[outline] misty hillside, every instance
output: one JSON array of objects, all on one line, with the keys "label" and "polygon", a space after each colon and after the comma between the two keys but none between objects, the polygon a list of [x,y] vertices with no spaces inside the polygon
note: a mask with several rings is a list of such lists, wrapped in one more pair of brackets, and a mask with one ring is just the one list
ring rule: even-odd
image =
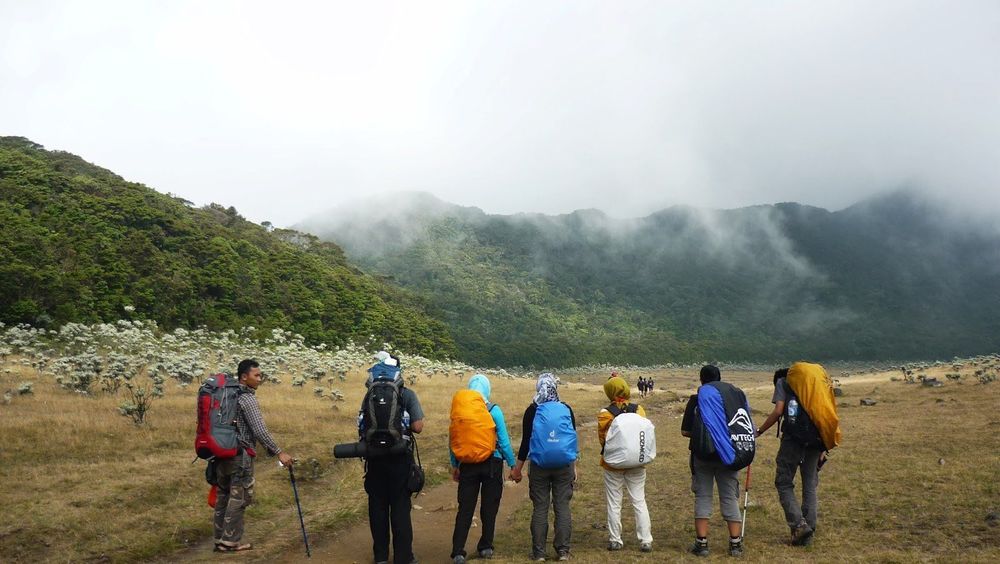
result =
[{"label": "misty hillside", "polygon": [[24,138],[0,136],[0,321],[10,324],[23,322],[52,327],[71,321],[92,323],[131,317],[156,320],[164,328],[205,326],[218,330],[255,327],[257,336],[267,335],[274,327],[301,333],[312,344],[344,345],[348,340],[375,346],[387,341],[408,352],[437,357],[455,355],[456,349],[446,326],[426,314],[420,301],[405,291],[363,273],[348,263],[340,247],[291,230],[271,230],[244,220],[235,209],[214,204],[201,208],[122,178],[66,152],[50,151]]},{"label": "misty hillside", "polygon": [[1000,335],[1000,238],[995,231],[972,228],[952,218],[914,194],[900,192],[866,201],[837,212],[791,203],[721,211],[674,207],[637,219],[615,219],[593,209],[556,216],[534,214],[494,215],[441,202],[426,194],[402,194],[361,209],[380,211],[356,216],[334,213],[304,221],[300,228],[341,244],[350,257],[369,271],[389,277],[425,298],[452,330],[464,361],[485,364],[559,366],[591,362],[648,363],[703,360],[878,359],[941,358],[994,351]]}]

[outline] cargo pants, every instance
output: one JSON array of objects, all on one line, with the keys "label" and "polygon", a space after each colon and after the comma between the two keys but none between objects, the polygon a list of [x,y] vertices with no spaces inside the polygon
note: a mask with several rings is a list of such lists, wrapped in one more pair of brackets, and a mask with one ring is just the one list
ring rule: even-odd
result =
[{"label": "cargo pants", "polygon": [[244,511],[252,503],[254,491],[254,478],[253,457],[245,452],[233,458],[216,462],[216,476],[218,492],[214,515],[214,536],[216,544],[232,547],[238,546],[244,532]]}]

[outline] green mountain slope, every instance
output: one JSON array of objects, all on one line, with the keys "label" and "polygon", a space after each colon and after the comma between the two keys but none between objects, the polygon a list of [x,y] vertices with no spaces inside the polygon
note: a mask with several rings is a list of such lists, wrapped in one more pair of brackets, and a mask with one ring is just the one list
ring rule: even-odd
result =
[{"label": "green mountain slope", "polygon": [[378,220],[347,217],[306,220],[302,228],[339,243],[363,267],[390,277],[428,299],[452,330],[463,360],[484,364],[561,366],[595,362],[652,363],[714,359],[738,360],[938,358],[994,351],[1000,338],[1000,238],[995,231],[954,224],[913,194],[899,193],[865,202],[837,213],[792,203],[718,211],[672,208],[639,219],[619,220],[589,209],[560,216],[530,215],[490,216],[475,208],[451,206],[425,195],[399,195],[376,206],[384,212]]},{"label": "green mountain slope", "polygon": [[68,153],[51,151],[20,137],[0,137],[0,296],[0,321],[10,323],[57,324],[70,321],[89,322],[114,320],[131,315],[155,320],[167,328],[205,325],[213,329],[256,327],[261,334],[278,327],[302,334],[309,342],[341,345],[350,340],[375,346],[387,341],[404,350],[434,357],[454,356],[457,350],[446,326],[425,313],[424,303],[409,293],[351,267],[338,246],[295,231],[267,229],[244,220],[235,210],[214,204],[197,210],[184,201],[127,181]]}]

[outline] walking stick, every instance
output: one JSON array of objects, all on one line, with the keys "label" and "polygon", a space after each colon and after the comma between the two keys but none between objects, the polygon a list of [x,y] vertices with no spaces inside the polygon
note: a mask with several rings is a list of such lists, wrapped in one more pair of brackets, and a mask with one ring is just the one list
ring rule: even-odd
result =
[{"label": "walking stick", "polygon": [[307,557],[311,558],[311,555],[304,523],[303,516],[294,475],[293,467],[290,464],[288,467],[291,483],[293,490],[299,518],[306,551]]},{"label": "walking stick", "polygon": [[743,511],[741,527],[741,537],[745,538],[745,533],[746,529],[745,527],[748,504],[751,472],[750,472],[752,464],[747,467],[747,471],[745,483],[745,493]]}]

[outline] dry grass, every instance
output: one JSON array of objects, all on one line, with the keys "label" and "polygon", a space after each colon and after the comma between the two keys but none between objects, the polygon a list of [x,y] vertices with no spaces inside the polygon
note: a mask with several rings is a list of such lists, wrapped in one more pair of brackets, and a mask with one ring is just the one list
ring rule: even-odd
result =
[{"label": "dry grass", "polygon": [[[889,374],[845,377],[841,411],[845,442],[820,475],[820,530],[813,548],[797,550],[782,544],[787,532],[772,483],[777,439],[764,437],[753,471],[746,560],[872,560],[898,562],[917,560],[1000,561],[1000,528],[986,524],[986,513],[1000,510],[1000,441],[1000,384],[979,385],[970,377],[937,389],[889,381]],[[191,464],[195,389],[168,388],[167,397],[153,404],[148,426],[137,428],[117,413],[118,397],[84,398],[57,388],[55,384],[15,368],[0,376],[0,390],[15,389],[19,381],[35,380],[35,393],[0,407],[0,561],[51,561],[177,559],[187,557],[184,547],[211,539],[210,511],[205,502],[204,463]],[[361,374],[351,374],[343,388],[347,401],[336,403],[314,397],[310,387],[294,388],[287,384],[262,386],[258,396],[271,431],[281,445],[301,460],[297,475],[311,536],[322,536],[363,518],[365,505],[359,461],[334,462],[329,452],[332,444],[353,440],[356,409],[362,395]],[[663,390],[642,402],[657,425],[660,455],[649,471],[647,494],[653,519],[656,553],[642,556],[637,550],[630,510],[623,511],[627,549],[616,560],[654,562],[690,558],[683,553],[693,536],[686,441],[678,433],[683,402]],[[561,394],[577,413],[583,448],[580,485],[574,498],[574,561],[607,562],[603,491],[594,415],[606,401],[599,387],[603,374],[564,384]],[[258,464],[257,503],[248,511],[248,539],[259,546],[252,557],[265,560],[302,542],[286,473],[265,457]],[[447,480],[446,436],[451,393],[466,384],[458,378],[423,377],[414,386],[428,415],[420,449],[432,483]],[[515,444],[520,438],[520,417],[533,394],[533,381],[494,379],[494,399],[504,407]],[[498,532],[498,557],[520,562],[528,555],[528,506],[516,512],[514,522]],[[770,408],[770,373],[723,374],[747,390],[759,421]],[[695,389],[695,375],[677,371],[657,376],[657,386],[684,397]],[[712,523],[713,558],[723,558],[724,527],[717,514]],[[874,407],[857,406],[863,396],[879,400]],[[362,563],[370,547],[359,547]]]}]

